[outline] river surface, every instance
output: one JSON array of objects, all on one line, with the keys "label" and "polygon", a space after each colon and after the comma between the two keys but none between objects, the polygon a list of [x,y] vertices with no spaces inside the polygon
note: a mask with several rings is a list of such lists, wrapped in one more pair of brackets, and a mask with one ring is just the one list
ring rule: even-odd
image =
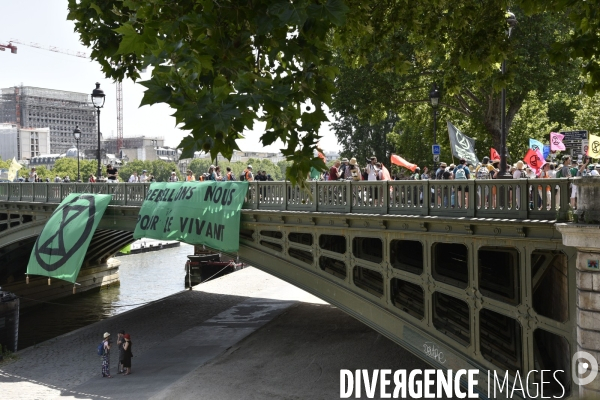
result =
[{"label": "river surface", "polygon": [[18,349],[22,349],[140,306],[184,290],[185,266],[187,256],[194,253],[194,246],[182,243],[179,247],[144,253],[117,257],[121,264],[119,268],[120,286],[112,286],[101,290],[78,294],[22,310],[20,317]]}]

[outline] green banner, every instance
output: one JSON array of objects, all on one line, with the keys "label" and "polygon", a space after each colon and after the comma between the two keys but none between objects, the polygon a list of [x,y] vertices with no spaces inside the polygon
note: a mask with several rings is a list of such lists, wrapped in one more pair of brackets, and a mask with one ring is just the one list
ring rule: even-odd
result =
[{"label": "green banner", "polygon": [[149,238],[167,240],[176,240],[191,244],[203,244],[215,249],[223,251],[237,251],[239,247],[240,213],[248,188],[248,182],[226,182],[206,181],[204,182],[170,182],[152,183],[139,213],[134,235],[134,239]]},{"label": "green banner", "polygon": [[85,194],[74,193],[64,199],[49,219],[37,240],[32,251],[27,269],[27,274],[47,276],[75,283],[89,245],[97,226],[111,199],[112,195]]}]

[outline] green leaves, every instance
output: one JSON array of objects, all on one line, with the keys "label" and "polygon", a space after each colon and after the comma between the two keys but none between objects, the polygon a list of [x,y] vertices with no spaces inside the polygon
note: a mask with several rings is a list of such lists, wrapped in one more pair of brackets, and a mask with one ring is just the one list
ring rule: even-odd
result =
[{"label": "green leaves", "polygon": [[[510,41],[506,39],[505,3],[494,1],[423,0],[387,2],[365,2],[361,0],[254,0],[250,2],[216,2],[212,0],[193,0],[177,2],[170,0],[68,0],[69,15],[84,45],[91,47],[91,55],[101,66],[106,76],[115,79],[138,79],[141,67],[152,67],[152,77],[143,83],[146,91],[141,104],[165,103],[170,106],[176,119],[191,134],[181,144],[186,155],[193,149],[230,155],[237,146],[234,140],[256,121],[266,122],[267,128],[261,139],[265,145],[280,139],[285,145],[284,152],[295,165],[286,170],[291,180],[303,181],[312,165],[320,126],[326,119],[321,109],[332,102],[338,71],[333,65],[334,52],[348,65],[368,67],[390,80],[390,86],[375,82],[368,88],[365,82],[355,81],[364,98],[353,94],[360,118],[376,123],[412,94],[395,93],[402,76],[421,74],[421,79],[440,81],[447,96],[460,95],[468,76],[491,87],[500,88],[511,81],[513,90],[523,92],[537,76],[526,69],[521,80],[515,75],[499,76],[497,65],[506,57],[516,65],[526,65],[537,58],[519,52],[516,42],[526,27],[520,23]],[[600,7],[600,0],[518,0],[514,7],[523,4],[532,15],[564,15],[567,7],[573,23],[573,31],[556,36],[568,39],[554,46],[553,59],[564,62],[566,58],[585,57],[588,61],[581,70],[586,79],[586,90],[591,93],[600,89],[600,67],[596,57],[600,53],[599,20],[595,14]],[[555,26],[537,30],[540,36],[553,39]],[[315,110],[301,109],[303,104],[311,104]],[[482,85],[475,84],[472,91],[483,90]],[[546,53],[538,59],[547,60]]]},{"label": "green leaves", "polygon": [[346,21],[346,15],[350,9],[346,5],[342,0],[329,0],[324,4],[311,4],[308,8],[308,13],[311,17],[327,19],[331,20],[335,25],[340,26],[344,25]]},{"label": "green leaves", "polygon": [[116,29],[114,31],[123,35],[118,51],[117,50],[116,54],[128,54],[132,53],[140,56],[143,52],[145,47],[144,43],[141,38],[131,24],[127,23]]}]

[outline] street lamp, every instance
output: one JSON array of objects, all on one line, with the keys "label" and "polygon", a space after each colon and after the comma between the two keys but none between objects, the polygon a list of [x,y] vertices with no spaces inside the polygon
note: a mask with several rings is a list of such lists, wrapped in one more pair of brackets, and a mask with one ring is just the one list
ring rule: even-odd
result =
[{"label": "street lamp", "polygon": [[[437,123],[437,109],[441,96],[441,92],[437,86],[434,82],[432,88],[429,94],[429,98],[432,106],[433,112],[433,145],[437,145],[436,133]],[[435,154],[434,156],[433,170],[434,174],[437,170],[437,163],[435,160]]]},{"label": "street lamp", "polygon": [[[504,86],[502,90],[501,104],[502,108],[501,115],[501,142],[500,165],[499,178],[508,179],[513,178],[507,170],[507,152],[506,139],[507,137],[505,117],[506,113],[506,87]],[[512,30],[517,24],[517,20],[513,12],[507,11],[506,16],[506,23],[508,24],[507,37],[510,38]],[[502,63],[501,72],[503,76],[506,74],[506,60],[504,59]]]},{"label": "street lamp", "polygon": [[100,83],[96,82],[96,87],[93,91],[91,95],[93,105],[97,109],[98,127],[98,141],[97,158],[98,164],[97,175],[97,179],[99,179],[101,175],[101,153],[100,146],[101,148],[100,141],[100,110],[103,106],[105,101],[105,96],[104,92],[100,88]]},{"label": "street lamp", "polygon": [[80,163],[79,156],[80,158],[79,149],[79,141],[81,137],[81,130],[80,130],[77,125],[73,132],[73,135],[76,141],[77,153],[77,180],[79,183],[80,179]]}]

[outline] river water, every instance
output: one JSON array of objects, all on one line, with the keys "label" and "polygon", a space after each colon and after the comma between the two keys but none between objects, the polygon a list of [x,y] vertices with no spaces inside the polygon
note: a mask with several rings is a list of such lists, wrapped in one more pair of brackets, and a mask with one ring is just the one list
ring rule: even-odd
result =
[{"label": "river water", "polygon": [[187,256],[194,253],[194,246],[183,243],[178,247],[157,251],[117,257],[121,263],[119,270],[120,278],[120,286],[112,286],[101,290],[78,294],[22,310],[20,317],[18,349],[22,349],[107,318],[184,290],[185,266]]}]

